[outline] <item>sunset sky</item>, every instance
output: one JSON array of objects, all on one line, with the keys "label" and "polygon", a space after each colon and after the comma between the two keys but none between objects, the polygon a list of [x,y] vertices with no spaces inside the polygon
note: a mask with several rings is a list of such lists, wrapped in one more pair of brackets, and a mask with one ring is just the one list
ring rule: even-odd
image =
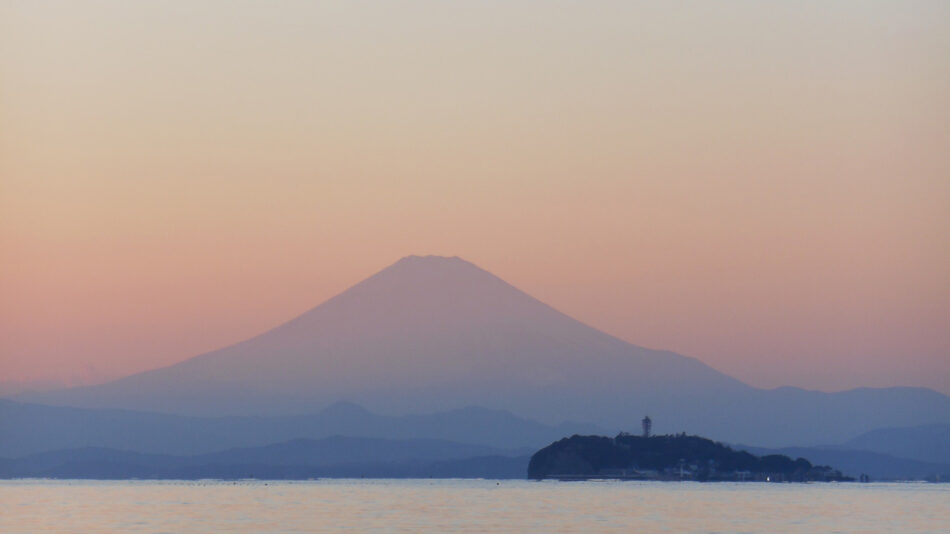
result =
[{"label": "sunset sky", "polygon": [[796,386],[834,391],[859,386],[919,385],[950,391],[950,2],[859,1],[678,3],[511,1],[449,2],[222,2],[3,2],[0,6],[0,380],[86,384],[172,363],[258,334],[320,303],[407,254],[459,255],[575,318],[635,344],[686,353],[757,387]]}]

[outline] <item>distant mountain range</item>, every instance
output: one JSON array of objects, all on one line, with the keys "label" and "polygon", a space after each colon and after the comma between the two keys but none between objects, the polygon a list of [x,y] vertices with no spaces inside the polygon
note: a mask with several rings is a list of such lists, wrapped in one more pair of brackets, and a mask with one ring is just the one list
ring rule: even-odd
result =
[{"label": "distant mountain range", "polygon": [[[549,426],[501,411],[471,408],[427,415],[387,416],[374,414],[352,403],[338,403],[317,414],[298,416],[195,417],[122,410],[97,410],[24,404],[0,399],[0,476],[34,476],[96,478],[242,478],[251,475],[263,478],[294,478],[367,476],[376,477],[482,477],[523,478],[530,452],[568,435],[604,434],[596,426],[580,424]],[[744,446],[734,447],[758,454],[782,454],[836,467],[854,478],[866,473],[876,480],[935,478],[950,475],[950,462],[928,460],[926,454],[945,445],[945,436],[929,427],[873,431],[841,445],[772,449]],[[912,446],[909,450],[885,452],[858,449],[892,448],[891,438],[876,442],[874,436],[892,437],[896,433]],[[924,450],[924,459],[914,455]]]},{"label": "distant mountain range", "polygon": [[[195,455],[145,453],[104,447],[81,447],[30,454],[12,458],[0,458],[0,478],[36,478],[149,479],[244,479],[302,479],[328,477],[419,478],[525,478],[528,472],[529,453],[435,439],[399,440],[334,436],[318,440],[297,439],[255,447],[242,447]],[[734,448],[762,456],[780,454],[793,459],[802,457],[817,465],[830,465],[855,478],[865,473],[873,480],[950,480],[950,465],[905,459],[878,453],[837,448],[793,448],[771,449],[739,446]]]},{"label": "distant mountain range", "polygon": [[122,479],[134,478],[187,479],[211,478],[232,479],[250,478],[281,479],[299,479],[325,477],[467,477],[524,478],[528,456],[511,456],[487,447],[475,446],[440,440],[391,440],[367,438],[338,437],[317,440],[299,439],[260,447],[231,449],[219,452],[192,456],[149,454],[92,447],[44,452],[13,459],[0,459],[0,478],[20,478],[24,477]]},{"label": "distant mountain range", "polygon": [[353,403],[338,403],[316,414],[293,416],[253,416],[199,417],[120,410],[97,410],[36,405],[0,400],[0,457],[15,457],[62,449],[85,448],[109,448],[142,453],[179,455],[204,454],[237,447],[255,447],[298,438],[318,439],[342,435],[353,437],[394,439],[432,439],[462,443],[515,453],[526,453],[565,435],[599,432],[594,425],[565,423],[554,427],[514,416],[508,412],[473,407],[432,414],[397,416],[386,416],[372,413]]},{"label": "distant mountain range", "polygon": [[844,442],[843,446],[853,449],[871,451],[900,457],[917,459],[923,461],[950,464],[950,423],[941,425],[927,425],[915,427],[886,428],[873,430]]},{"label": "distant mountain range", "polygon": [[644,413],[653,416],[657,433],[686,431],[719,440],[764,446],[809,445],[841,442],[877,428],[950,423],[950,397],[922,388],[859,389],[840,393],[823,393],[792,388],[756,389],[684,355],[634,346],[583,324],[542,303],[487,272],[459,258],[411,257],[404,259],[289,322],[252,339],[172,365],[96,386],[17,395],[24,402],[76,407],[137,410],[186,415],[289,415],[315,412],[343,399],[353,401],[381,413],[402,414],[452,410],[472,406],[501,409],[551,425],[566,420],[590,422],[610,432],[635,429]]}]

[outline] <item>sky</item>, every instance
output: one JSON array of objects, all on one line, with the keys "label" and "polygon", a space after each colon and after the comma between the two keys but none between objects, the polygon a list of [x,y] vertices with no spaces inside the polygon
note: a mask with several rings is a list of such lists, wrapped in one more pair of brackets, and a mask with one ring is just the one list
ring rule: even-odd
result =
[{"label": "sky", "polygon": [[633,343],[687,354],[757,387],[795,386],[832,391],[862,386],[922,385],[950,394],[950,4],[944,2],[752,2],[678,3],[519,1],[442,2],[32,1],[0,3],[0,382],[88,384],[162,366],[256,335],[301,313],[408,254],[459,255],[581,321]]}]

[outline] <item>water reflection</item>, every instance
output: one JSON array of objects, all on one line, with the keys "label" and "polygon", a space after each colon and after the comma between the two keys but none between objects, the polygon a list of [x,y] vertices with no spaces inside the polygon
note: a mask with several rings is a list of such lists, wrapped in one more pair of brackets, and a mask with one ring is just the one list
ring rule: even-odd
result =
[{"label": "water reflection", "polygon": [[950,521],[950,484],[733,484],[723,483],[549,482],[458,480],[338,480],[305,482],[137,481],[127,482],[26,480],[0,482],[0,532],[322,532],[326,531],[443,532],[784,532],[946,532]]}]

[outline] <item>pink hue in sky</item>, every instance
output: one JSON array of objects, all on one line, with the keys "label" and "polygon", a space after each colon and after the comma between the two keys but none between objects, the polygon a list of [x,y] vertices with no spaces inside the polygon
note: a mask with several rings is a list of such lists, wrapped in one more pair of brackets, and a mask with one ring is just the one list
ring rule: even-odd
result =
[{"label": "pink hue in sky", "polygon": [[409,253],[460,255],[566,313],[633,343],[690,354],[755,386],[791,385],[832,390],[858,386],[923,385],[950,393],[950,100],[950,9],[944,2],[816,2],[640,7],[624,2],[320,3],[106,3],[5,2],[0,8],[0,380],[92,382],[167,364],[255,335],[310,308]]}]

